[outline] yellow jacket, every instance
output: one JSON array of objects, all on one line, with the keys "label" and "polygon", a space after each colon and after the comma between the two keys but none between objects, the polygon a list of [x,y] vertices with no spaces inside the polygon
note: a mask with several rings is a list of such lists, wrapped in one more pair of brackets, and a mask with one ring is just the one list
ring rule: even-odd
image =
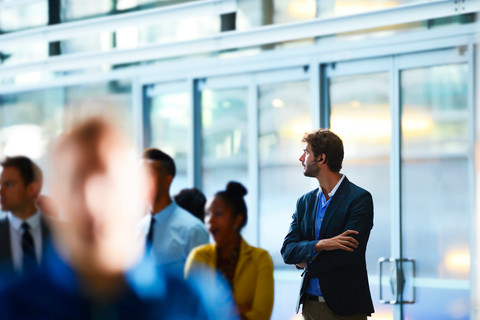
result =
[{"label": "yellow jacket", "polygon": [[[235,301],[238,305],[251,305],[251,310],[244,315],[249,319],[256,320],[270,319],[273,306],[274,294],[273,267],[272,259],[266,250],[249,246],[242,237],[241,241],[239,257],[235,271],[233,283],[233,294]],[[206,265],[212,268],[216,269],[216,265],[217,257],[216,244],[207,244],[193,249],[188,256],[185,267],[185,275],[186,277],[197,267],[201,268]]]}]

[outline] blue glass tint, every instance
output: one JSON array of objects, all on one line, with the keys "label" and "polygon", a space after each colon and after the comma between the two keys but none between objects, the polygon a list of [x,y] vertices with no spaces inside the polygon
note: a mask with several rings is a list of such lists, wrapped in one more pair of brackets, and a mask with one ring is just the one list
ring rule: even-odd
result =
[{"label": "blue glass tint", "polygon": [[247,129],[248,125],[247,118],[247,88],[235,88],[231,89],[211,90],[209,89],[202,91],[201,105],[202,109],[202,184],[203,190],[207,198],[217,191],[225,189],[227,182],[233,180],[240,182],[248,188],[248,134]]},{"label": "blue glass tint", "polygon": [[186,92],[177,92],[175,93],[168,93],[156,95],[150,99],[150,107],[149,114],[150,130],[149,134],[150,138],[150,147],[158,148],[170,155],[174,159],[176,167],[176,175],[171,187],[171,193],[175,194],[183,188],[190,187],[187,180],[188,176],[187,168],[188,166],[188,159],[191,148],[190,142],[191,140],[190,131],[192,120],[190,109],[190,95]]},{"label": "blue glass tint", "polygon": [[[469,116],[467,96],[468,68],[466,64],[453,64],[407,70],[401,72],[402,132],[402,199],[403,247],[404,255],[417,260],[417,275],[416,284],[418,299],[433,299],[428,310],[436,310],[435,319],[468,319],[470,307],[470,271],[471,265],[470,248],[471,222],[472,217],[470,201],[472,193],[470,189],[469,158]],[[419,303],[406,307],[406,314],[409,319],[424,319],[425,311]]]}]

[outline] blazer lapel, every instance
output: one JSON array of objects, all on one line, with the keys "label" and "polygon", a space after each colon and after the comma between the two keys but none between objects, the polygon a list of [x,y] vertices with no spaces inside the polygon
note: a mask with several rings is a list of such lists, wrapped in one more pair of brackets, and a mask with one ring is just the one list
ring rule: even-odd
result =
[{"label": "blazer lapel", "polygon": [[[315,219],[317,211],[318,199],[318,193],[320,189],[318,188],[315,193],[312,193],[310,199],[308,200],[307,207],[307,216],[308,214],[307,223],[307,239],[315,240]],[[309,208],[313,208],[313,210],[309,210]]]},{"label": "blazer lapel", "polygon": [[341,184],[331,199],[327,209],[323,220],[320,232],[320,239],[322,239],[324,235],[329,222],[330,222],[336,210],[340,204],[344,201],[346,193],[347,194],[349,181],[348,181],[347,177],[345,177]]},{"label": "blazer lapel", "polygon": [[2,264],[6,262],[7,264],[13,268],[13,264],[11,252],[10,237],[10,230],[8,220],[6,217],[0,220],[0,260]]}]

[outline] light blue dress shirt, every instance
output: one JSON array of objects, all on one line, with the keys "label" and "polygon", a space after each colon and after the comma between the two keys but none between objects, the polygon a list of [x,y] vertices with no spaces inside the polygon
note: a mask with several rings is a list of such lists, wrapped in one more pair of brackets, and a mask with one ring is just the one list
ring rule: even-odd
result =
[{"label": "light blue dress shirt", "polygon": [[[172,203],[164,209],[152,216],[155,221],[154,226],[151,253],[157,263],[170,267],[175,271],[182,273],[187,256],[194,247],[205,244],[209,242],[209,235],[203,223],[189,212],[178,206],[178,204],[173,200]],[[152,215],[149,214],[144,217],[140,223],[145,236],[145,238],[148,232]]]},{"label": "light blue dress shirt", "polygon": [[[320,187],[318,193],[318,197],[317,210],[315,220],[315,239],[320,241],[319,235],[322,223],[327,209],[329,205],[332,198],[342,182],[344,181],[345,175],[342,175],[341,179],[337,183],[330,193],[328,193],[330,199],[327,201]],[[318,278],[311,278],[306,289],[306,293],[311,295],[318,296],[322,296],[322,293],[320,287]]]}]

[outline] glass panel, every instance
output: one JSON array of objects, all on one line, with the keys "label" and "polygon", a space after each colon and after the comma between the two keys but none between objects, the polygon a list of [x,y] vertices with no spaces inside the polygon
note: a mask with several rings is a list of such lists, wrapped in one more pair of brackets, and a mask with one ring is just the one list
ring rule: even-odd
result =
[{"label": "glass panel", "polygon": [[259,86],[259,132],[258,137],[259,159],[259,199],[260,247],[268,250],[274,262],[275,270],[275,298],[272,319],[293,319],[295,315],[295,303],[297,299],[299,284],[301,280],[300,275],[293,266],[285,265],[280,254],[281,245],[290,225],[296,202],[300,196],[316,187],[315,180],[304,177],[301,166],[298,160],[303,150],[302,138],[304,133],[312,130],[312,122],[310,114],[310,94],[309,83],[305,81],[299,81],[265,85]]},{"label": "glass panel", "polygon": [[260,1],[256,0],[239,0],[236,19],[236,24],[237,30],[245,30],[265,25],[307,20],[315,18],[316,8],[315,0],[264,0]]},{"label": "glass panel", "polygon": [[86,36],[78,37],[62,42],[62,54],[94,51],[104,51],[114,48],[125,49],[134,48],[145,45],[186,41],[218,34],[220,27],[220,21],[219,17],[200,16],[179,19],[175,14],[172,18],[163,18],[157,23],[147,26],[127,26],[118,29],[114,32],[101,32],[97,34],[90,34]]},{"label": "glass panel", "polygon": [[[132,119],[131,115],[127,117],[131,110],[130,84],[126,84],[120,91],[118,82],[86,85],[71,87],[46,89],[35,91],[0,96],[0,160],[9,155],[25,155],[35,160],[44,171],[44,175],[48,178],[47,153],[52,142],[71,122],[91,114],[102,114],[107,111],[115,111],[119,120]],[[133,138],[133,123],[123,121],[124,128]],[[45,179],[44,193],[49,193],[48,179]]]},{"label": "glass panel", "polygon": [[404,257],[416,259],[417,269],[416,290],[419,303],[405,306],[407,317],[412,320],[429,318],[442,319],[469,319],[470,231],[471,218],[468,157],[469,153],[467,86],[468,70],[466,64],[455,64],[408,70],[401,72],[402,129],[402,182],[403,247]]},{"label": "glass panel", "polygon": [[47,25],[48,23],[48,4],[47,0],[40,0],[36,1],[32,1],[25,3],[14,3],[17,1],[0,1],[0,34],[30,28]]},{"label": "glass panel", "polygon": [[318,4],[318,16],[321,17],[342,16],[363,13],[361,12],[366,12],[380,10],[397,6],[421,2],[425,2],[422,0],[352,0],[316,0]]},{"label": "glass panel", "polygon": [[138,28],[133,27],[123,31],[126,34],[122,34],[122,29],[117,34],[118,39],[124,41],[130,41],[132,29],[137,29],[137,37],[138,45],[144,45],[154,43],[164,43],[190,40],[215,35],[220,31],[220,18],[217,16],[197,16],[193,17],[187,17],[179,19],[176,17],[163,19],[157,24],[146,27]]},{"label": "glass panel", "polygon": [[51,142],[61,131],[63,127],[62,121],[64,116],[63,107],[65,99],[64,91],[60,88],[2,96],[0,102],[0,158],[2,159],[7,156],[20,155],[26,155],[39,164],[44,169],[46,169],[47,151]]},{"label": "glass panel", "polygon": [[248,139],[247,130],[248,126],[247,119],[247,88],[236,88],[234,89],[212,90],[202,90],[202,184],[203,190],[207,198],[214,194],[216,191],[224,189],[229,180],[234,180],[240,182],[248,188]]},{"label": "glass panel", "polygon": [[367,248],[366,256],[372,296],[375,306],[375,312],[373,318],[381,319],[390,318],[392,314],[392,307],[387,305],[379,304],[379,294],[378,280],[379,272],[377,264],[380,257],[390,257],[391,231],[390,163],[391,119],[389,101],[389,73],[382,73],[337,77],[329,80],[331,111],[331,130],[340,136],[343,141],[345,153],[342,172],[354,183],[367,190],[372,194],[374,203],[374,226],[371,233]]},{"label": "glass panel", "polygon": [[111,117],[114,116],[125,130],[125,134],[133,141],[135,141],[135,135],[133,119],[133,113],[131,101],[131,85],[130,81],[123,81],[117,80],[104,83],[95,83],[66,87],[64,89],[65,100],[64,105],[66,108],[65,125],[69,126],[71,122],[75,121],[80,117],[86,117],[94,115]]},{"label": "glass panel", "polygon": [[[47,167],[48,156],[46,151],[50,148],[52,140],[62,131],[63,104],[64,98],[63,89],[52,89],[39,92],[32,92],[8,95],[4,95],[0,97],[0,159],[4,159],[7,156],[24,155],[29,157],[43,169],[44,176],[48,176]],[[46,179],[43,188],[42,193],[48,193],[48,179]],[[4,214],[0,211],[0,217]]]},{"label": "glass panel", "polygon": [[116,14],[120,14],[126,11],[130,11],[146,9],[156,7],[171,6],[189,2],[200,1],[198,0],[85,0],[81,1],[75,0],[62,0],[62,21],[69,21],[105,15]]},{"label": "glass panel", "polygon": [[190,109],[190,95],[186,92],[177,92],[156,95],[150,98],[148,102],[149,108],[150,131],[148,135],[150,136],[150,147],[158,148],[170,155],[174,159],[176,167],[176,175],[171,187],[171,194],[175,194],[184,188],[189,187],[187,167],[188,165],[188,156],[190,152],[191,138],[189,134],[192,121]]},{"label": "glass panel", "polygon": [[316,187],[315,182],[303,176],[301,165],[298,159],[301,155],[303,148],[301,141],[304,133],[312,130],[312,123],[310,115],[310,98],[308,82],[302,81],[265,85],[259,87],[259,135],[258,139],[260,180],[259,184],[260,190],[259,199],[260,225],[260,246],[268,250],[272,256],[276,267],[286,267],[280,254],[280,250],[294,211],[296,200],[303,194]]},{"label": "glass panel", "polygon": [[113,0],[86,0],[82,1],[70,0],[61,0],[62,12],[62,20],[67,21],[74,20],[86,17],[93,16],[103,15],[108,13],[113,10]]}]

